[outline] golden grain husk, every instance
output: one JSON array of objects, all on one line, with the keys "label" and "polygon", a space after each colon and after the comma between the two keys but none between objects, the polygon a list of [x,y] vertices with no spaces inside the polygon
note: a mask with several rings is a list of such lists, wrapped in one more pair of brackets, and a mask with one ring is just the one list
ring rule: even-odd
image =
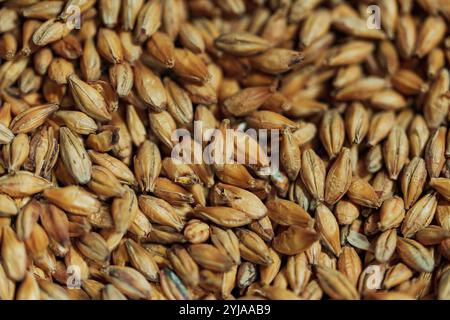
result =
[{"label": "golden grain husk", "polygon": [[[450,39],[447,35],[450,9],[445,1],[421,0],[340,1],[300,0],[72,0],[66,1],[0,0],[0,243],[0,300],[117,300],[302,299],[428,300],[449,298],[450,220],[450,112]],[[374,4],[380,8],[381,21],[375,21],[367,9]],[[173,156],[174,150],[192,162],[178,162]],[[219,147],[229,141],[233,156]],[[380,28],[372,28],[370,22],[380,22]],[[176,138],[181,130],[188,136]],[[230,137],[219,136],[232,130]],[[191,149],[177,149],[181,144]]]}]

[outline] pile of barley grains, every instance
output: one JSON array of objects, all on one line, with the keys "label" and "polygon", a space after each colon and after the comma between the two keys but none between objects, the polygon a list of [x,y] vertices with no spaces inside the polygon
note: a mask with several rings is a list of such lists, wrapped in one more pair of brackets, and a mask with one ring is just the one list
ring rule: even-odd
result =
[{"label": "pile of barley grains", "polygon": [[446,0],[147,0],[0,0],[0,299],[384,299],[450,299],[450,2]]}]

